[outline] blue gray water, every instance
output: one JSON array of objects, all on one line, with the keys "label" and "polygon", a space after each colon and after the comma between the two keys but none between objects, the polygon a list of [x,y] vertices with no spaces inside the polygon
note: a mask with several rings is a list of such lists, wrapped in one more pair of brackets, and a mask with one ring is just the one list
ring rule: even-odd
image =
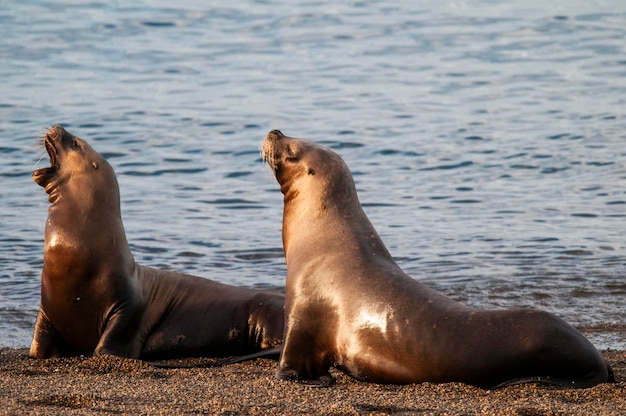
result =
[{"label": "blue gray water", "polygon": [[30,179],[32,170],[49,164],[38,140],[49,126],[58,123],[89,142],[109,159],[118,175],[127,236],[138,263],[186,272],[233,284],[255,287],[283,286],[285,270],[281,241],[282,196],[257,149],[266,132],[276,128],[291,136],[305,137],[334,148],[351,166],[365,210],[400,265],[416,279],[470,305],[491,308],[530,306],[549,310],[580,328],[600,348],[626,349],[626,2],[614,1],[560,0],[551,1],[383,2],[368,0],[339,4],[329,1],[230,1],[218,6],[201,0],[120,2],[4,1],[0,13],[0,347],[28,347],[39,297],[43,234],[48,204],[45,192]]}]

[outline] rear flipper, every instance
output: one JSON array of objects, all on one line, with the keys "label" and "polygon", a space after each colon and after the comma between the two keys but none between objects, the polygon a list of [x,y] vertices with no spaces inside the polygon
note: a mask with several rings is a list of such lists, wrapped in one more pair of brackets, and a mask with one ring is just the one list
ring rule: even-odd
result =
[{"label": "rear flipper", "polygon": [[283,347],[281,346],[269,349],[246,355],[226,357],[213,362],[193,364],[179,363],[181,364],[173,363],[174,364],[166,363],[147,362],[152,366],[160,368],[207,368],[218,367],[253,360],[259,358],[265,358],[278,360]]},{"label": "rear flipper", "polygon": [[589,388],[601,383],[616,383],[614,372],[608,363],[606,363],[607,372],[606,376],[591,375],[589,378],[576,380],[567,380],[549,376],[541,377],[526,377],[505,381],[493,386],[484,386],[488,389],[496,389],[519,384],[530,383],[536,383],[555,386],[571,388]]},{"label": "rear flipper", "polygon": [[615,375],[613,370],[609,364],[607,363],[608,378],[607,382],[612,383],[616,383]]},{"label": "rear flipper", "polygon": [[248,361],[253,360],[259,358],[266,358],[276,360],[278,360],[282,351],[282,346],[267,349],[254,353],[246,355],[238,356],[233,356],[222,359],[217,361],[213,366],[215,367]]}]

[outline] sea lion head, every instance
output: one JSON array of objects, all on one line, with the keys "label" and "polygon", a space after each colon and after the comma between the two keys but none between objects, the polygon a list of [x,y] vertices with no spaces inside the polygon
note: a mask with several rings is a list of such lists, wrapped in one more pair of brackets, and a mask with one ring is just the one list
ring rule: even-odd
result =
[{"label": "sea lion head", "polygon": [[285,203],[304,195],[321,203],[323,209],[331,205],[358,202],[355,186],[349,169],[341,157],[330,149],[306,140],[288,137],[278,130],[272,130],[266,136],[261,146],[262,157],[272,169],[285,197]]},{"label": "sea lion head", "polygon": [[[79,195],[85,198],[90,190],[97,193],[103,190],[110,191],[111,178],[117,184],[113,170],[106,160],[84,140],[71,134],[58,124],[49,129],[43,138],[43,144],[49,156],[51,166],[35,170],[32,175],[34,181],[45,189],[49,196],[48,198],[51,203],[55,203],[59,197],[68,193]],[[89,186],[84,186],[85,179],[89,182]]]}]

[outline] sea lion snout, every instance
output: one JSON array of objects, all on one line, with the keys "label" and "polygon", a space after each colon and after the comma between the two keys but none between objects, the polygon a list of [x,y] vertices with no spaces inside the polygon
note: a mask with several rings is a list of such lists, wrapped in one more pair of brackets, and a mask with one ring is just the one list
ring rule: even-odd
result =
[{"label": "sea lion snout", "polygon": [[75,136],[66,130],[60,125],[54,125],[48,130],[44,139],[44,144],[46,145],[47,151],[50,144],[55,146],[57,151],[59,151],[63,148],[77,147],[77,141],[78,137]]},{"label": "sea lion snout", "polygon": [[279,156],[279,150],[277,146],[280,140],[285,138],[284,134],[280,130],[274,129],[269,132],[265,137],[262,143],[260,148],[263,160],[268,163],[270,167],[274,170],[276,170]]},{"label": "sea lion snout", "polygon": [[54,125],[47,131],[46,135],[46,139],[57,141],[61,140],[62,137],[66,134],[66,130],[60,125]]},{"label": "sea lion snout", "polygon": [[267,134],[265,140],[278,140],[284,137],[285,137],[283,133],[280,130],[274,129]]},{"label": "sea lion snout", "polygon": [[44,146],[50,158],[50,162],[52,167],[59,168],[59,157],[58,153],[63,144],[63,138],[68,135],[67,131],[63,127],[59,125],[53,125],[47,132],[43,139]]}]

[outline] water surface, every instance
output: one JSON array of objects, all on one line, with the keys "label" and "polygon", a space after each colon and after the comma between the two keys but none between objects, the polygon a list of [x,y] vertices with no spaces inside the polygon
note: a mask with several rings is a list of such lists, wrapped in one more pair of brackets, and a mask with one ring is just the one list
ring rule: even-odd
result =
[{"label": "water surface", "polygon": [[366,212],[400,265],[418,280],[468,304],[488,308],[530,306],[549,310],[580,328],[600,348],[626,349],[626,246],[623,229],[626,214],[626,5],[621,1],[491,2],[356,2],[336,5],[332,2],[231,1],[221,7],[193,0],[120,2],[10,1],[0,12],[0,159],[0,346],[28,347],[39,299],[43,233],[48,204],[45,192],[30,179],[33,169],[49,165],[38,140],[50,125],[61,124],[105,155],[118,173],[127,238],[139,264],[191,273],[232,284],[256,287],[283,286],[285,271],[281,239],[282,195],[260,158],[257,147],[268,130],[279,128],[287,135],[311,139],[335,149],[351,167]]}]

